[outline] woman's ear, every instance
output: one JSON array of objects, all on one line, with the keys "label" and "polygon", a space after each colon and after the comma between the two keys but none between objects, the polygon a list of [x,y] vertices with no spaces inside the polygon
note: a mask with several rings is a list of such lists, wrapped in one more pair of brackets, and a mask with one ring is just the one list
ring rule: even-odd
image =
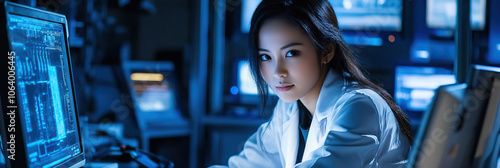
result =
[{"label": "woman's ear", "polygon": [[323,64],[327,64],[331,61],[335,54],[335,44],[330,44],[326,46],[325,51],[321,59],[321,63]]}]

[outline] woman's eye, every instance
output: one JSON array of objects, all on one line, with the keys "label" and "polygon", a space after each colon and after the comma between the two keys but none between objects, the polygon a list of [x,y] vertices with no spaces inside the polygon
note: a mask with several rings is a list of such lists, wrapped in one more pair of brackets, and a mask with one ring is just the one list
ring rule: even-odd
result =
[{"label": "woman's eye", "polygon": [[264,55],[260,55],[260,59],[261,61],[265,61],[270,59],[270,56],[263,54]]},{"label": "woman's eye", "polygon": [[300,52],[296,50],[292,50],[286,53],[287,58],[288,57],[291,57],[296,56],[300,54]]}]

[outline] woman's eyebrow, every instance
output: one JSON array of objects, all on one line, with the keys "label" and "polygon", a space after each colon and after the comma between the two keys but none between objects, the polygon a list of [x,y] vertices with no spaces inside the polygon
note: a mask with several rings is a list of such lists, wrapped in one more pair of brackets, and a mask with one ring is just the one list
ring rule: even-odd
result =
[{"label": "woman's eyebrow", "polygon": [[298,42],[295,42],[288,44],[282,47],[281,50],[283,50],[290,47],[298,45],[303,45],[303,44]]},{"label": "woman's eyebrow", "polygon": [[[288,44],[280,48],[282,49],[279,50],[283,50],[290,47],[298,45],[303,45],[303,44],[298,42],[294,42],[289,44]],[[262,48],[257,49],[260,51],[264,51],[268,52],[270,51]]]}]

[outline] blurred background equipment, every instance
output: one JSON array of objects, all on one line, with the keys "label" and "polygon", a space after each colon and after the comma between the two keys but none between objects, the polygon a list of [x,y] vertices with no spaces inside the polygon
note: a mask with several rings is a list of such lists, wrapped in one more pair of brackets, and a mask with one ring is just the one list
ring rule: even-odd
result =
[{"label": "blurred background equipment", "polygon": [[179,106],[180,101],[179,96],[178,81],[176,77],[175,68],[173,62],[148,62],[128,61],[123,63],[124,75],[126,77],[134,106],[135,115],[138,122],[142,149],[149,150],[149,142],[151,138],[156,138],[178,136],[187,136],[190,132],[188,122],[181,113]]},{"label": "blurred background equipment", "polygon": [[395,90],[394,97],[398,105],[406,112],[409,117],[413,132],[416,132],[420,123],[422,117],[425,111],[430,105],[436,89],[442,85],[454,84],[456,81],[451,69],[447,69],[443,67],[421,66],[409,66],[400,65],[396,66],[395,79]]},{"label": "blurred background equipment", "polygon": [[[278,97],[271,93],[264,111],[260,111],[259,100],[247,61],[249,31],[251,16],[261,0],[36,0],[6,0],[15,3],[67,16],[67,52],[70,53],[75,103],[79,116],[86,167],[97,167],[102,165],[121,166],[125,164],[140,165],[132,156],[139,160],[145,156],[144,163],[171,161],[177,167],[205,167],[215,164],[227,164],[228,158],[242,150],[245,141],[260,125],[269,119]],[[415,163],[422,161],[439,166],[454,159],[468,165],[487,167],[499,162],[497,117],[492,116],[496,98],[491,96],[480,105],[488,110],[479,110],[489,121],[477,126],[483,116],[465,121],[460,130],[455,128],[455,119],[452,125],[439,125],[444,118],[435,117],[445,109],[450,109],[456,115],[468,114],[449,106],[455,102],[461,102],[470,97],[471,90],[482,91],[477,85],[483,70],[469,67],[473,65],[500,67],[500,22],[496,16],[500,16],[499,0],[469,0],[463,1],[441,0],[408,1],[400,0],[327,0],[335,9],[343,39],[347,42],[372,80],[379,84],[392,95],[410,118],[413,134],[424,149],[428,146],[428,129],[441,128],[448,139],[435,150],[445,153],[434,153],[428,157],[413,156]],[[463,141],[451,141],[468,135],[469,129],[477,131],[477,140]],[[8,37],[7,17],[3,16],[3,23],[1,36]],[[32,51],[39,54],[56,52],[51,48],[39,48]],[[46,97],[58,91],[50,90],[52,84],[46,83],[48,90],[38,92]],[[0,38],[2,53],[7,52],[8,38]],[[2,145],[3,156],[0,160],[0,167],[6,164],[6,148]],[[25,89],[33,87],[28,80],[19,79]],[[486,79],[493,86],[489,91],[496,94],[494,80]],[[28,99],[29,107],[37,105],[38,100]],[[475,154],[467,156],[452,151],[467,151]],[[31,26],[49,22],[45,20],[26,24]],[[23,37],[36,34],[31,31],[24,30]],[[56,38],[47,38],[45,42],[57,42]],[[46,67],[40,74],[50,74]],[[7,138],[2,135],[2,144],[6,143]],[[451,144],[460,144],[456,150]],[[437,157],[439,161],[426,162]],[[477,124],[469,128],[468,123]],[[55,63],[46,61],[39,64]],[[48,101],[49,106],[56,103]]]}]

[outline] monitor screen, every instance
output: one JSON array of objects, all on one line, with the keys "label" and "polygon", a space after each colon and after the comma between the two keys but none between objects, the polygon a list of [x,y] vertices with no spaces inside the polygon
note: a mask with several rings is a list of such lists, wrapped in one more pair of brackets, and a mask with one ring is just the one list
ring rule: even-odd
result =
[{"label": "monitor screen", "polygon": [[174,74],[167,72],[153,72],[141,71],[135,70],[130,76],[136,96],[135,101],[139,109],[143,112],[154,112],[171,111],[176,109],[176,102],[175,95],[173,89],[171,75]]},{"label": "monitor screen", "polygon": [[251,18],[252,18],[254,12],[262,0],[242,0],[242,7],[241,12],[242,10],[241,17],[241,32],[246,33],[248,33],[250,29]]},{"label": "monitor screen", "polygon": [[436,67],[428,67],[406,66],[396,66],[395,83],[395,98],[397,103],[404,109],[408,111],[419,111],[421,112],[426,110],[430,104],[434,95],[435,91],[439,86],[444,85],[457,83],[451,70],[448,70],[444,68]]},{"label": "monitor screen", "polygon": [[[249,61],[245,60],[243,60],[238,63],[238,86],[240,94],[245,95],[256,95],[258,94],[258,90],[255,82],[251,74]],[[275,94],[272,89],[268,88],[269,92],[269,94]]]},{"label": "monitor screen", "polygon": [[[401,31],[402,23],[402,0],[396,0],[369,1],[359,0],[329,0],[337,16],[340,29],[345,30],[367,30],[397,31]],[[242,0],[241,27],[241,31],[244,33],[248,33],[250,28],[251,18],[256,8],[262,0]]]},{"label": "monitor screen", "polygon": [[[456,24],[457,10],[457,5],[456,0],[427,0],[426,21],[429,28],[442,29],[454,29]],[[484,30],[485,26],[486,10],[486,0],[471,0],[470,11],[470,24],[472,30]]]},{"label": "monitor screen", "polygon": [[258,93],[257,87],[255,82],[251,75],[249,63],[248,61],[240,61],[238,65],[238,81],[239,91],[242,95],[243,94],[257,95]]},{"label": "monitor screen", "polygon": [[146,131],[149,129],[158,128],[162,127],[163,130],[167,126],[183,126],[188,124],[188,121],[182,116],[182,96],[178,89],[178,81],[176,77],[176,71],[173,63],[168,61],[123,61],[123,71],[127,81],[127,85],[129,88],[135,116],[137,120],[140,129]]},{"label": "monitor screen", "polygon": [[[51,14],[35,9],[21,6],[15,9],[11,6],[6,5],[11,10],[6,19],[8,40],[10,51],[14,53],[13,57],[15,69],[15,79],[18,111],[20,118],[26,156],[26,165],[30,167],[50,167],[59,166],[76,156],[81,156],[83,152],[81,144],[73,87],[67,42],[65,19],[63,15]],[[57,19],[58,22],[35,18],[42,15]],[[27,15],[19,15],[15,12],[26,12]]]},{"label": "monitor screen", "polygon": [[377,1],[355,0],[329,0],[333,7],[338,19],[339,26],[341,30],[368,30],[397,31],[401,31],[402,23],[402,0],[381,0]]},{"label": "monitor screen", "polygon": [[485,62],[489,64],[500,65],[500,22],[495,24],[499,25],[498,26],[498,28],[494,29],[490,29],[488,40],[488,51]]}]

